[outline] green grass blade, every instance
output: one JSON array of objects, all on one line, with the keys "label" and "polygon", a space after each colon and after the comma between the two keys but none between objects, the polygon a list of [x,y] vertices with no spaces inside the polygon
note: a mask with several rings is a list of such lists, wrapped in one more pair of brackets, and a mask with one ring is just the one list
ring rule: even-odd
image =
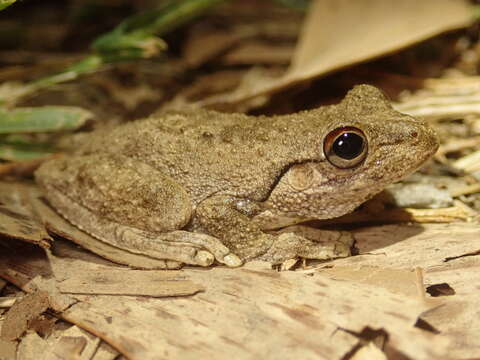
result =
[{"label": "green grass blade", "polygon": [[150,11],[133,16],[120,24],[112,31],[99,37],[92,45],[92,48],[99,53],[107,53],[116,52],[127,49],[137,49],[141,50],[145,48],[145,43],[149,44],[148,48],[151,50],[151,43],[158,42],[159,47],[162,42],[157,36],[161,36],[196,17],[202,14],[208,9],[221,3],[227,0],[171,0],[159,9]]},{"label": "green grass blade", "polygon": [[[0,105],[7,105],[12,106],[22,98],[28,95],[47,87],[73,80],[84,74],[100,70],[104,65],[121,62],[131,62],[139,59],[150,58],[166,48],[166,44],[158,37],[203,14],[212,7],[228,0],[171,0],[160,8],[133,16],[127,19],[110,32],[99,37],[91,44],[95,53],[76,63],[59,73],[39,79],[33,82],[26,84],[21,88],[17,88],[16,92],[0,91]],[[11,0],[0,0],[0,1],[13,1]]]},{"label": "green grass blade", "polygon": [[83,125],[92,115],[89,111],[77,107],[45,106],[46,107],[28,108],[17,108],[12,110],[0,109],[0,134],[44,132],[75,129]]},{"label": "green grass blade", "polygon": [[4,9],[9,6],[15,2],[17,1],[15,0],[0,0],[0,11]]},{"label": "green grass blade", "polygon": [[39,149],[34,146],[29,147],[25,146],[12,145],[8,144],[2,144],[0,141],[0,159],[10,161],[19,161],[32,160],[46,157],[52,154],[54,151],[49,151],[45,149]]}]

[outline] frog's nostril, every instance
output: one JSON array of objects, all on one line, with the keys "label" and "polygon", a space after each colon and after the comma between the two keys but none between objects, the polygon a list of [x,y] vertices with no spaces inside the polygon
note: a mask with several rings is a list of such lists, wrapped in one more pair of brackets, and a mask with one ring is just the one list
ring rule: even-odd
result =
[{"label": "frog's nostril", "polygon": [[419,134],[415,131],[413,131],[410,133],[411,137],[416,138],[418,135]]}]

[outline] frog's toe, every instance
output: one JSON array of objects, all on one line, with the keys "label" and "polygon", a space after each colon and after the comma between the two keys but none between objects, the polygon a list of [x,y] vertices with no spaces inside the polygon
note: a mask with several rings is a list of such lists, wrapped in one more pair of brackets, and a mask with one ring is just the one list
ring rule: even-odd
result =
[{"label": "frog's toe", "polygon": [[194,260],[196,265],[204,266],[208,266],[214,263],[215,257],[210,252],[201,250],[196,253],[196,254],[193,260]]},{"label": "frog's toe", "polygon": [[229,267],[237,267],[242,265],[243,263],[243,262],[239,257],[234,254],[229,254],[223,257],[223,259],[219,260],[219,261],[223,263]]},{"label": "frog's toe", "polygon": [[178,230],[171,233],[170,232],[169,241],[174,242],[180,242],[184,244],[191,244],[193,248],[201,248],[202,250],[196,251],[194,260],[197,261],[197,265],[207,266],[212,264],[214,259],[215,260],[230,267],[239,267],[243,262],[239,257],[231,252],[229,248],[223,244],[221,240],[213,236],[205,234]]}]

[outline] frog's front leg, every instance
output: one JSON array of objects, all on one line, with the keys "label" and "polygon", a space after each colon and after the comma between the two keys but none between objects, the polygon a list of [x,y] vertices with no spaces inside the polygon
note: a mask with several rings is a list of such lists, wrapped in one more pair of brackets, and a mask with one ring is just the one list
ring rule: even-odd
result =
[{"label": "frog's front leg", "polygon": [[[291,226],[276,232],[265,232],[261,225],[263,221],[257,221],[258,215],[265,220],[261,213],[257,215],[259,205],[255,209],[255,203],[226,196],[214,196],[204,201],[197,207],[195,221],[201,230],[220,239],[228,248],[242,259],[246,260],[255,258],[273,263],[281,263],[290,259],[300,257],[310,259],[328,259],[350,255],[350,249],[353,243],[353,237],[347,232],[343,232],[317,229],[301,225]],[[305,219],[290,219],[294,223],[299,222]],[[286,221],[287,218],[281,220]]]},{"label": "frog's front leg", "polygon": [[272,246],[275,240],[275,236],[263,232],[260,227],[251,220],[252,216],[258,211],[258,205],[254,202],[225,195],[214,195],[200,203],[196,209],[193,221],[193,227],[198,231],[204,232],[222,240],[223,244],[243,260],[247,260],[255,258],[267,252]]},{"label": "frog's front leg", "polygon": [[262,255],[259,259],[275,263],[281,263],[288,259],[299,257],[307,259],[326,260],[342,257],[346,257],[351,255],[351,251],[354,241],[352,234],[346,231],[326,230],[314,228],[302,225],[294,225],[275,232],[276,240],[268,252]]}]

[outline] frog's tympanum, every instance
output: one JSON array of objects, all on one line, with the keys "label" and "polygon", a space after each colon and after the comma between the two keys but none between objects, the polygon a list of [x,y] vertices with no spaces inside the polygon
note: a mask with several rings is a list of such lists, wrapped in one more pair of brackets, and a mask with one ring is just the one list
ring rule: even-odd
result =
[{"label": "frog's tympanum", "polygon": [[271,232],[271,230],[313,219],[333,218],[346,214],[393,182],[413,172],[436,151],[438,144],[434,131],[424,123],[394,110],[381,92],[372,86],[362,85],[351,90],[339,104],[283,116],[259,117],[202,110],[168,113],[129,123],[106,133],[95,134],[72,156],[54,159],[43,164],[36,173],[37,180],[44,190],[46,199],[69,222],[97,239],[130,252],[183,263],[207,266],[216,261],[231,266],[239,266],[244,260],[261,259],[277,263],[294,257],[323,258],[325,244],[299,234],[288,236],[288,231]]}]

